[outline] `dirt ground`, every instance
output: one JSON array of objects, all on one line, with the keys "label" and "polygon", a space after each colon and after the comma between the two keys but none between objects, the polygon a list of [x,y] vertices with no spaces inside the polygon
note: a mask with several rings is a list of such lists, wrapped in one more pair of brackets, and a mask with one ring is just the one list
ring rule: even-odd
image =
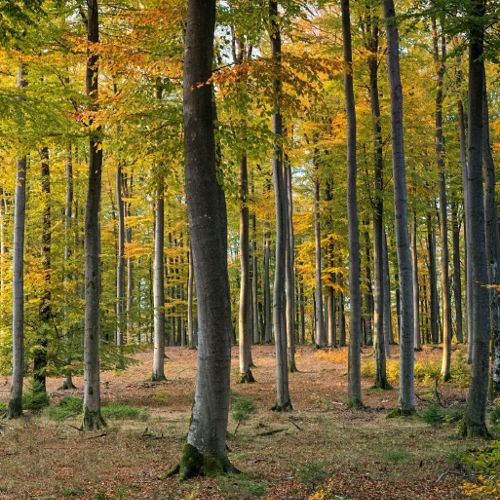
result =
[{"label": "dirt ground", "polygon": [[[273,346],[254,346],[252,352],[256,383],[243,385],[232,382],[232,397],[251,396],[258,410],[240,424],[237,435],[228,438],[229,458],[234,465],[252,478],[249,484],[265,483],[265,499],[432,500],[454,500],[465,498],[460,487],[464,478],[455,473],[441,474],[457,469],[452,459],[463,449],[484,446],[484,442],[463,441],[456,438],[456,428],[450,425],[431,427],[418,418],[387,419],[386,415],[397,405],[398,389],[381,392],[370,388],[372,379],[363,378],[363,408],[349,409],[344,405],[347,395],[347,348],[335,349],[332,355],[322,355],[311,346],[297,346],[297,365],[299,372],[290,374],[290,392],[294,412],[281,414],[268,410],[275,402],[275,355]],[[38,415],[27,414],[21,421],[0,421],[0,499],[57,499],[68,498],[103,500],[156,499],[194,499],[257,498],[256,491],[235,482],[200,478],[179,483],[177,477],[160,479],[178,460],[187,434],[196,374],[196,351],[178,347],[167,349],[166,382],[157,384],[145,381],[152,372],[152,351],[136,354],[139,364],[120,372],[102,372],[102,404],[112,401],[149,407],[149,419],[140,421],[110,421],[104,432],[80,433],[77,420],[54,422]],[[465,400],[465,390],[441,383],[439,390],[443,404],[449,405]],[[429,389],[417,383],[417,411],[426,409]],[[57,389],[62,381],[49,378],[48,388],[54,404],[63,393]],[[0,381],[0,401],[8,398],[10,380],[3,377]],[[232,378],[237,379],[238,347],[232,349]],[[426,349],[415,357],[440,357],[442,350]],[[370,358],[371,349],[365,348],[362,355],[364,363]],[[229,416],[229,432],[233,433],[237,423]],[[79,389],[83,387],[82,377],[75,377],[75,383]],[[398,346],[392,346],[393,357],[398,358]],[[74,390],[71,394],[82,395],[82,390]]]}]

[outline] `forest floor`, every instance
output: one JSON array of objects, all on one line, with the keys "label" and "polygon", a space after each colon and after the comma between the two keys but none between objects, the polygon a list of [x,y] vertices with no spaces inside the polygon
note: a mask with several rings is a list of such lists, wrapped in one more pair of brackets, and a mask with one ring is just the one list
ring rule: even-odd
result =
[{"label": "forest floor", "polygon": [[[139,363],[120,372],[102,373],[102,394],[104,406],[111,401],[147,407],[150,415],[141,420],[109,420],[106,430],[93,433],[79,432],[77,419],[55,422],[39,415],[26,415],[21,421],[0,421],[0,499],[54,499],[73,498],[81,500],[178,499],[247,499],[260,497],[272,500],[293,499],[404,500],[454,500],[466,498],[460,486],[466,478],[450,472],[437,481],[444,472],[457,471],[456,458],[462,450],[484,447],[485,441],[459,440],[455,425],[430,426],[417,417],[386,419],[387,414],[397,405],[398,390],[378,391],[370,388],[373,379],[363,378],[363,400],[365,407],[349,410],[344,403],[347,396],[347,348],[318,352],[311,346],[297,346],[297,365],[299,372],[290,374],[290,391],[294,412],[276,413],[269,410],[275,401],[275,355],[273,346],[254,346],[252,352],[256,384],[237,385],[238,348],[232,349],[232,398],[251,397],[258,409],[240,424],[236,435],[228,439],[230,462],[249,476],[221,479],[197,478],[180,484],[177,477],[160,479],[179,459],[188,429],[196,375],[196,352],[181,347],[167,348],[166,383],[145,382],[152,372],[152,351],[144,351],[135,356]],[[438,388],[442,404],[450,406],[465,402],[465,389],[441,383]],[[432,396],[428,386],[416,384],[417,412],[425,411]],[[48,389],[53,404],[64,394],[58,388],[60,380],[48,379]],[[438,348],[427,348],[415,356],[439,359],[443,352]],[[0,381],[0,400],[7,400],[10,380],[3,377]],[[372,349],[364,348],[362,358],[364,363],[369,361]],[[229,432],[234,433],[237,423],[230,416]],[[78,389],[83,387],[83,377],[74,377]],[[393,359],[398,357],[398,346],[392,346]],[[82,390],[74,390],[73,395],[82,395]]]}]

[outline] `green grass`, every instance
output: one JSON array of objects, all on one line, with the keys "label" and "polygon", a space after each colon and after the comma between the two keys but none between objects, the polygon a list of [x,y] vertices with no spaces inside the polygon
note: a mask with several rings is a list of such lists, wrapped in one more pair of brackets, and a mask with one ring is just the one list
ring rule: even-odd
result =
[{"label": "green grass", "polygon": [[112,401],[106,406],[101,407],[101,413],[104,419],[125,420],[145,420],[149,417],[149,413],[146,407],[140,407],[128,405],[123,405],[116,401]]}]

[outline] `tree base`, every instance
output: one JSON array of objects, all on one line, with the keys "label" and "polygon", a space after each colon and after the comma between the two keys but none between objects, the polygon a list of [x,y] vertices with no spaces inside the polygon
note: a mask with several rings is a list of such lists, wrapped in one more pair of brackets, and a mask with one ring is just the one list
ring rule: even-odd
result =
[{"label": "tree base", "polygon": [[288,412],[293,411],[293,408],[291,403],[290,400],[283,405],[282,406],[277,403],[273,406],[271,407],[271,411],[280,412]]},{"label": "tree base", "polygon": [[295,362],[293,361],[288,363],[288,372],[291,373],[298,373],[299,371],[296,366]]},{"label": "tree base", "polygon": [[400,407],[396,408],[387,415],[386,418],[393,418],[410,417],[416,414],[416,413],[415,409],[407,410],[402,410]]},{"label": "tree base", "polygon": [[100,410],[95,412],[90,410],[84,405],[82,420],[80,426],[80,430],[85,431],[89,431],[98,430],[107,426],[107,425],[102,416]]},{"label": "tree base", "polygon": [[476,438],[493,439],[484,422],[480,424],[474,422],[467,416],[465,416],[462,421],[458,433],[459,437],[468,438]]},{"label": "tree base", "polygon": [[387,390],[393,390],[393,388],[391,384],[384,378],[385,379],[376,380],[374,385],[373,387],[374,389]]},{"label": "tree base", "polygon": [[17,398],[15,399],[10,399],[9,402],[7,413],[7,418],[10,419],[14,419],[21,418],[23,414],[22,402],[22,398]]},{"label": "tree base", "polygon": [[254,378],[251,370],[250,369],[246,372],[248,373],[240,374],[240,378],[239,378],[237,383],[241,384],[254,383],[256,382],[255,378]]},{"label": "tree base", "polygon": [[63,382],[62,386],[59,387],[58,390],[76,390],[77,388],[73,383],[71,379],[64,379]]},{"label": "tree base", "polygon": [[441,374],[440,379],[442,382],[447,382],[451,380],[451,374],[449,373],[445,374]]},{"label": "tree base", "polygon": [[349,399],[346,404],[347,404],[347,408],[359,408],[364,407],[364,405],[360,399],[354,398],[353,399]]},{"label": "tree base", "polygon": [[215,477],[228,473],[240,473],[237,469],[233,467],[226,456],[222,457],[209,453],[203,454],[199,452],[197,448],[187,442],[183,449],[180,461],[171,469],[160,478],[165,479],[179,473],[179,481],[184,481],[192,477],[200,476]]},{"label": "tree base", "polygon": [[167,380],[164,374],[160,375],[156,373],[153,372],[150,378],[147,379],[147,381],[156,382],[162,382]]}]

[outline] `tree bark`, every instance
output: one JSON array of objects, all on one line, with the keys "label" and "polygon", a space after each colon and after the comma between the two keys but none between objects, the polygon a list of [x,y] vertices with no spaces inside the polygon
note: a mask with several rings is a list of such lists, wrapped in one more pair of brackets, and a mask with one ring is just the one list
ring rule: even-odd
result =
[{"label": "tree bark", "polygon": [[404,146],[403,133],[403,99],[399,65],[398,31],[395,20],[394,0],[385,0],[383,6],[387,35],[387,55],[391,103],[392,158],[393,164],[394,196],[396,227],[396,237],[401,298],[400,364],[400,385],[398,407],[398,411],[404,415],[415,412],[414,393],[413,313],[412,282],[412,268],[408,234],[408,228],[406,184]]},{"label": "tree bark", "polygon": [[[100,402],[99,344],[100,340],[99,327],[101,282],[100,273],[100,239],[99,210],[101,194],[102,161],[103,157],[99,128],[90,134],[89,149],[89,161],[88,180],[85,211],[85,290],[84,377],[84,399],[82,425],[82,430],[92,430],[101,428],[105,423],[101,415]],[[98,55],[92,44],[99,43],[98,5],[97,0],[88,0],[87,25],[87,33],[89,43],[86,76],[86,86],[87,94],[90,98],[92,110],[97,111],[98,85]]]},{"label": "tree bark", "polygon": [[455,309],[456,321],[456,335],[458,343],[463,343],[463,324],[462,301],[461,265],[460,258],[460,235],[458,221],[458,209],[456,201],[452,207],[452,221],[453,243],[453,264],[454,274],[453,276]]},{"label": "tree bark", "polygon": [[122,346],[124,342],[125,291],[125,203],[123,200],[123,184],[122,165],[118,162],[116,173],[116,192],[118,219],[118,248],[117,263],[116,310],[116,322],[115,345]]},{"label": "tree bark", "polygon": [[227,224],[225,199],[223,191],[217,180],[217,174],[211,85],[197,85],[208,81],[212,73],[213,46],[216,6],[215,0],[189,0],[185,46],[184,73],[184,109],[185,183],[194,269],[198,295],[199,340],[197,377],[194,403],[190,428],[179,466],[180,478],[186,478],[200,474],[214,476],[231,470],[225,447],[229,404],[231,345],[231,317],[229,283],[227,267]]},{"label": "tree bark", "polygon": [[431,324],[431,333],[432,343],[436,344],[439,343],[439,331],[438,326],[439,310],[437,286],[436,263],[435,243],[433,227],[432,226],[432,217],[430,213],[427,214],[427,242],[429,257],[429,267],[430,289],[431,316],[430,320]]},{"label": "tree bark", "polygon": [[153,370],[151,380],[156,381],[166,380],[164,370],[165,348],[165,303],[164,280],[164,190],[163,179],[160,179],[160,184],[155,194],[155,212],[156,218],[155,222],[154,241],[153,297],[154,313],[154,337]]},{"label": "tree bark", "polygon": [[468,249],[472,267],[473,299],[473,327],[472,334],[473,342],[471,379],[467,402],[467,411],[462,427],[462,434],[469,436],[489,436],[485,422],[485,418],[488,382],[490,326],[489,321],[489,291],[484,285],[488,279],[485,239],[485,219],[484,208],[482,154],[484,141],[483,136],[484,123],[483,110],[483,92],[484,62],[483,58],[484,28],[482,21],[485,10],[484,0],[479,0],[472,4],[473,16],[480,21],[471,22],[471,37],[469,59],[469,100],[468,104],[469,120],[468,140],[469,160],[468,183],[470,199],[470,213],[469,228],[471,245]]},{"label": "tree bark", "polygon": [[414,318],[414,350],[419,351],[422,349],[421,344],[420,325],[419,304],[418,268],[417,241],[417,224],[416,209],[414,205],[413,210],[412,226],[411,237],[412,266],[413,276],[413,296]]},{"label": "tree bark", "polygon": [[316,286],[315,291],[316,298],[315,305],[316,324],[315,335],[315,342],[317,347],[320,348],[324,347],[326,343],[323,314],[322,285],[321,229],[320,216],[320,209],[319,205],[320,199],[320,191],[319,168],[315,153],[314,166],[315,171],[314,178],[314,212],[315,244],[315,282]]}]

